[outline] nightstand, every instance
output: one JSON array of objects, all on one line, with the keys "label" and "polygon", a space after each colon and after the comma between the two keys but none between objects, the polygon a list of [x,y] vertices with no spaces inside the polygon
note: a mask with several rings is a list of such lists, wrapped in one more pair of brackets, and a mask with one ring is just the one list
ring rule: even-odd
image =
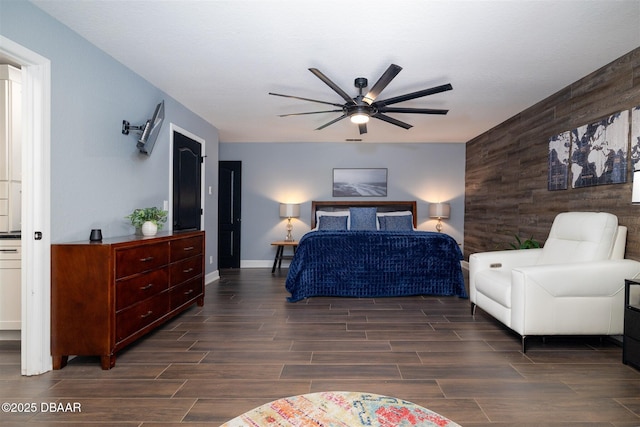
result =
[{"label": "nightstand", "polygon": [[[272,269],[272,273],[275,273],[276,265],[280,270],[281,264],[283,259],[292,259],[295,254],[298,245],[298,241],[278,241],[270,243],[272,246],[276,246],[277,248],[273,266]],[[292,247],[293,255],[284,255],[284,247]]]},{"label": "nightstand", "polygon": [[628,364],[640,369],[640,305],[638,302],[630,303],[630,298],[631,286],[640,286],[640,282],[633,280],[625,280],[625,295],[624,318],[623,358],[623,363]]}]

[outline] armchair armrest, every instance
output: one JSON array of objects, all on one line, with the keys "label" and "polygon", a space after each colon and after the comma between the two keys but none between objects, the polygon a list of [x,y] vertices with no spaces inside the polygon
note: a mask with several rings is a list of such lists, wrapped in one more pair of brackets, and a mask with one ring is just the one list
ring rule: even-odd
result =
[{"label": "armchair armrest", "polygon": [[518,267],[534,265],[542,254],[542,248],[538,249],[516,250],[509,250],[475,253],[470,255],[469,262],[469,272],[471,277],[477,272],[488,269],[500,269],[508,271]]},{"label": "armchair armrest", "polygon": [[540,265],[515,268],[512,274],[513,294],[522,292],[526,293],[527,289],[517,289],[524,287],[537,286],[553,297],[608,297],[620,292],[624,287],[624,279],[632,278],[640,273],[640,262],[628,259],[621,259],[582,263],[577,263],[554,265]]}]

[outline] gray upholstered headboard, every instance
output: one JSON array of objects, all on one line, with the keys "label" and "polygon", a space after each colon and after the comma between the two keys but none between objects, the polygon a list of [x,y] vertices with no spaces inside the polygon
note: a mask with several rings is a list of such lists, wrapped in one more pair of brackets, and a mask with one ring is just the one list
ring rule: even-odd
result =
[{"label": "gray upholstered headboard", "polygon": [[417,227],[417,206],[416,201],[347,201],[340,200],[336,201],[312,201],[311,212],[311,229],[315,228],[316,224],[316,211],[334,211],[347,210],[351,207],[376,207],[379,213],[380,212],[410,211],[413,215],[413,223],[414,227]]}]

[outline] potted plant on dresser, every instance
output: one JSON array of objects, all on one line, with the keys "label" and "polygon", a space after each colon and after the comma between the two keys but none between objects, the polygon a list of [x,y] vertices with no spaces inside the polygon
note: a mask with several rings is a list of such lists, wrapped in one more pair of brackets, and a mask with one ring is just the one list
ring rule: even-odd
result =
[{"label": "potted plant on dresser", "polygon": [[158,230],[162,228],[167,219],[168,212],[155,207],[151,207],[149,208],[139,208],[134,210],[131,214],[126,217],[130,220],[132,224],[136,229],[136,234],[139,229],[143,236],[152,236],[156,234]]}]

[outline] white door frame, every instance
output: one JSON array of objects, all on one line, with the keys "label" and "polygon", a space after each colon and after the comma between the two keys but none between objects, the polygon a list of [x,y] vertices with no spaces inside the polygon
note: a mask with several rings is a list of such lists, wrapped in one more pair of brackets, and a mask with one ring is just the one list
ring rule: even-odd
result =
[{"label": "white door frame", "polygon": [[[52,360],[50,350],[50,241],[50,170],[51,66],[48,59],[0,35],[0,53],[21,65],[22,75],[22,236],[21,286],[22,290],[21,313],[21,375],[39,375],[52,369]],[[36,240],[36,233],[40,233],[41,238]]]},{"label": "white door frame", "polygon": [[[168,217],[167,221],[169,230],[173,230],[173,156],[174,142],[173,137],[175,131],[193,140],[201,145],[201,156],[206,158],[205,151],[206,144],[204,139],[195,135],[190,132],[183,129],[173,123],[170,123],[170,144],[169,167],[169,186]],[[200,164],[201,170],[201,207],[202,211],[200,228],[204,231],[205,205],[205,173],[204,162]]]}]

